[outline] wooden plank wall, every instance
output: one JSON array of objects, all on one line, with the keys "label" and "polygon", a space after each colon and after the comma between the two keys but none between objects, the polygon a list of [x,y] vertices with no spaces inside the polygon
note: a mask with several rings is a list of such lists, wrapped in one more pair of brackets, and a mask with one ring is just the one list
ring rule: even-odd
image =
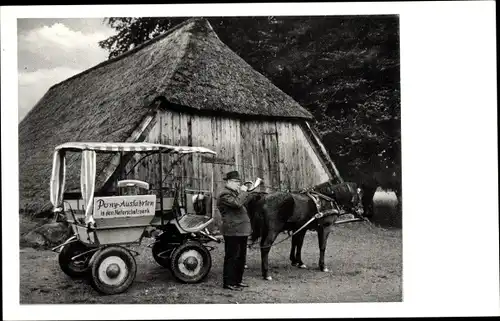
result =
[{"label": "wooden plank wall", "polygon": [[[215,161],[206,156],[196,155],[185,157],[181,164],[172,172],[172,176],[181,177],[184,186],[195,189],[209,189],[212,171],[214,175],[214,194],[213,204],[216,204],[216,197],[222,190],[224,186],[223,175],[229,171],[238,170],[243,180],[253,180],[257,177],[264,179],[264,186],[266,191],[287,190],[296,190],[315,185],[330,179],[327,170],[298,123],[275,121],[243,121],[233,118],[192,115],[168,110],[161,112],[158,121],[147,137],[146,141],[174,145],[203,146],[218,152]],[[135,178],[144,180],[156,186],[158,181],[154,170],[158,168],[157,159],[147,158],[135,171]],[[172,157],[165,155],[163,159],[164,173],[168,173]],[[220,215],[215,207],[216,226],[220,224]]]}]

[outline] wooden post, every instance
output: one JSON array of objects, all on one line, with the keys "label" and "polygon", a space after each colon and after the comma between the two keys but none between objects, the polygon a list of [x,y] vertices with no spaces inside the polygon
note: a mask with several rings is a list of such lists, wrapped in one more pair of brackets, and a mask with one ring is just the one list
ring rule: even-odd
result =
[{"label": "wooden post", "polygon": [[158,178],[159,186],[160,207],[160,211],[161,223],[162,227],[164,225],[163,210],[163,190],[162,186],[163,174],[162,156],[162,151],[160,150],[158,154],[159,156],[159,162],[160,174]]},{"label": "wooden post", "polygon": [[344,181],[340,175],[340,174],[333,161],[328,154],[328,153],[325,148],[318,136],[316,135],[314,131],[310,126],[308,122],[305,122],[305,127],[314,140],[315,142],[319,147],[319,149],[329,165],[330,165],[332,169],[338,180],[342,183],[344,182]]}]

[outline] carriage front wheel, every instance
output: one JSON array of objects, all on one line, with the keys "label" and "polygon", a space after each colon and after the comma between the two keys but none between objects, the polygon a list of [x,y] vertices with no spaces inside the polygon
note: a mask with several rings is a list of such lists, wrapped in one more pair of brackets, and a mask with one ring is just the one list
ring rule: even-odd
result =
[{"label": "carriage front wheel", "polygon": [[165,268],[170,269],[171,267],[171,257],[172,252],[174,249],[175,245],[169,244],[164,243],[166,242],[156,242],[152,247],[152,254],[155,261],[160,265]]},{"label": "carriage front wheel", "polygon": [[136,262],[134,256],[125,248],[118,246],[109,246],[97,252],[91,268],[92,274],[92,278],[91,283],[94,289],[104,294],[116,294],[121,293],[127,290],[135,279],[137,268]]},{"label": "carriage front wheel", "polygon": [[210,253],[207,248],[200,243],[195,241],[190,241],[181,245],[174,250],[171,257],[171,270],[174,277],[178,280],[185,283],[196,283],[202,281],[208,274],[211,268],[212,262]]},{"label": "carriage front wheel", "polygon": [[58,262],[61,269],[64,273],[73,278],[77,278],[84,277],[87,273],[89,269],[88,262],[93,253],[87,254],[75,259],[71,259],[74,257],[89,250],[87,246],[79,241],[74,241],[63,246],[58,256]]}]

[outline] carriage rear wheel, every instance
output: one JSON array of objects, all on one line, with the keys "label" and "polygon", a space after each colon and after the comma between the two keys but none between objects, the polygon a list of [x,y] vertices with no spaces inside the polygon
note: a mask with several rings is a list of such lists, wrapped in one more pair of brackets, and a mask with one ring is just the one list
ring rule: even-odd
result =
[{"label": "carriage rear wheel", "polygon": [[185,283],[196,283],[202,281],[208,274],[211,268],[212,262],[210,253],[207,248],[200,243],[194,241],[190,241],[177,247],[172,254],[171,259],[171,270],[174,277],[178,280]]},{"label": "carriage rear wheel", "polygon": [[162,243],[163,242],[158,242],[153,245],[152,250],[152,254],[155,261],[161,266],[165,268],[170,269],[171,267],[171,256],[172,252],[175,248],[175,245]]},{"label": "carriage rear wheel", "polygon": [[118,246],[109,246],[97,252],[91,268],[92,274],[92,286],[98,291],[104,294],[116,294],[121,293],[127,290],[135,279],[137,268],[136,262],[134,256],[125,248]]},{"label": "carriage rear wheel", "polygon": [[64,273],[73,278],[78,278],[86,276],[86,275],[89,270],[88,262],[93,253],[90,253],[74,260],[71,258],[77,255],[89,250],[87,246],[79,241],[74,241],[76,242],[69,243],[63,246],[58,256],[58,262],[61,269]]}]

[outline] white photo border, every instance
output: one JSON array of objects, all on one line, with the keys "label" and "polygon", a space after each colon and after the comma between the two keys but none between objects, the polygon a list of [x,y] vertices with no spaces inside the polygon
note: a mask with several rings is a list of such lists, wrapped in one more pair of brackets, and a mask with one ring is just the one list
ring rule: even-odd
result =
[{"label": "white photo border", "polygon": [[[498,189],[495,1],[454,1],[450,2],[310,3],[225,4],[94,6],[37,6],[1,8],[2,198],[3,308],[4,318],[14,320],[70,319],[81,316],[80,309],[87,319],[136,319],[313,318],[464,316],[484,316],[499,315],[500,307],[499,286]],[[17,18],[84,18],[118,16],[203,16],[302,15],[366,15],[395,14],[400,18],[402,116],[403,238],[403,303],[360,303],[306,304],[232,305],[149,305],[19,305],[18,167],[17,92]]]}]

